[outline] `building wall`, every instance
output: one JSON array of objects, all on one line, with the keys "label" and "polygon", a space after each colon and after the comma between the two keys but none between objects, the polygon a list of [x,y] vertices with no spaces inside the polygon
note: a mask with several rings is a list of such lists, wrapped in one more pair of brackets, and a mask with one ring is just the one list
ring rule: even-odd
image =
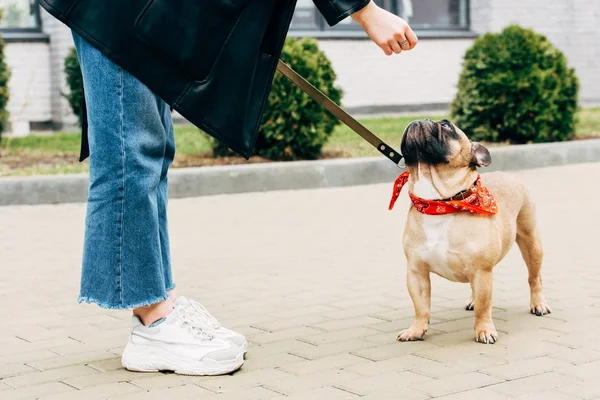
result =
[{"label": "building wall", "polygon": [[51,87],[50,69],[48,63],[49,57],[49,49],[46,43],[22,43],[18,42],[5,44],[5,60],[12,74],[8,83],[10,96],[7,107],[11,119],[39,122],[51,121],[51,109],[50,105]]},{"label": "building wall", "polygon": [[[455,95],[458,78],[462,65],[462,58],[466,50],[472,43],[472,39],[440,39],[422,38],[414,51],[404,53],[399,56],[385,57],[381,51],[368,40],[320,40],[320,46],[330,58],[338,75],[339,84],[345,90],[344,106],[362,111],[375,110],[385,111],[410,109],[409,105],[436,105],[450,102]],[[600,1],[578,0],[471,0],[471,27],[475,33],[498,32],[508,25],[516,23],[547,36],[552,43],[565,53],[570,66],[574,67],[580,79],[580,101],[583,106],[600,105],[600,30],[597,26],[600,19]]]},{"label": "building wall", "polygon": [[387,57],[382,50],[369,40],[320,40],[320,47],[330,59],[338,78],[338,83],[344,90],[343,106],[360,113],[393,111],[399,109],[421,108],[424,106],[436,108],[444,107],[453,99],[460,71],[462,57],[467,48],[471,45],[473,39],[425,39],[420,41],[415,50]]},{"label": "building wall", "polygon": [[42,10],[42,24],[44,32],[50,36],[50,40],[49,47],[50,51],[49,64],[52,88],[51,103],[52,120],[55,126],[60,129],[64,127],[71,128],[77,124],[77,119],[71,111],[69,104],[62,94],[68,92],[64,70],[64,61],[70,50],[74,45],[70,30],[63,24],[50,15],[44,10]]},{"label": "building wall", "polygon": [[[320,39],[320,46],[331,60],[338,77],[338,83],[344,90],[344,106],[357,113],[388,112],[445,108],[453,99],[464,53],[474,40],[470,38],[430,38],[422,37],[416,50],[387,58],[380,49],[367,39]],[[567,55],[569,64],[576,69],[581,82],[580,101],[583,106],[600,104],[600,29],[595,28],[600,18],[600,1],[576,0],[471,0],[471,28],[475,33],[497,32],[514,22],[544,34]],[[6,43],[6,60],[13,73],[9,83],[11,97],[8,108],[12,118],[22,118],[34,122],[52,122],[56,128],[74,128],[77,121],[62,93],[67,91],[63,69],[64,60],[73,44],[70,31],[61,23],[42,10],[43,31],[50,37],[49,43]]]}]

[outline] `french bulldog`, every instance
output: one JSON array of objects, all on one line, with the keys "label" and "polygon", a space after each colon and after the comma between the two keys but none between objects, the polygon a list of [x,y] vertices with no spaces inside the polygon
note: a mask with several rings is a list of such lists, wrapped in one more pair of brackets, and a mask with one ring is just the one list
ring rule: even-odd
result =
[{"label": "french bulldog", "polygon": [[[427,331],[430,318],[431,291],[430,274],[434,273],[450,281],[470,283],[472,295],[465,309],[475,311],[475,341],[492,345],[499,339],[492,317],[493,268],[504,258],[516,240],[528,270],[528,280],[530,288],[530,312],[540,316],[552,312],[543,295],[541,273],[543,250],[535,215],[535,206],[523,182],[513,175],[497,172],[480,175],[477,168],[491,164],[491,153],[481,144],[470,140],[466,134],[448,120],[433,121],[426,119],[414,121],[407,126],[401,141],[401,149],[408,171],[405,182],[414,203],[408,214],[403,237],[403,246],[407,261],[407,285],[415,310],[415,317],[410,327],[397,336],[398,341],[422,340]],[[402,185],[398,184],[397,195]]]}]

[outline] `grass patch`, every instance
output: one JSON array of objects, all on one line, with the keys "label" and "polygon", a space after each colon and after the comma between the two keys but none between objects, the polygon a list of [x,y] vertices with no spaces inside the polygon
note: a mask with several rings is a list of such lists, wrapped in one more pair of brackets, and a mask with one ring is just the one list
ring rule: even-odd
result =
[{"label": "grass patch", "polygon": [[578,138],[583,138],[600,137],[600,108],[594,108],[592,109],[585,109],[578,112],[577,117],[576,134]]},{"label": "grass patch", "polygon": [[[380,155],[380,153],[361,137],[345,125],[338,125],[324,148],[324,153],[341,154],[346,157],[360,157]],[[428,115],[424,116],[409,116],[390,118],[383,118],[360,120],[364,125],[389,145],[398,150],[400,146],[400,140],[405,127],[414,120],[423,118],[440,119],[444,117],[437,115]]]},{"label": "grass patch", "polygon": [[[88,161],[81,163],[77,162],[80,146],[80,133],[56,133],[48,136],[31,136],[23,138],[3,139],[0,143],[0,176],[80,173],[88,171]],[[181,167],[215,165],[247,163],[242,157],[212,158],[209,136],[190,125],[176,125],[175,130],[177,153],[173,168]],[[361,157],[379,155],[379,152],[355,133],[344,125],[339,125],[324,148],[323,158],[346,157]],[[402,131],[412,120],[426,118],[438,119],[443,117],[438,115],[423,115],[388,118],[365,119],[360,121],[388,144],[398,150]],[[583,110],[578,113],[577,138],[600,137],[600,108]],[[254,156],[249,162],[263,162],[268,161]]]}]

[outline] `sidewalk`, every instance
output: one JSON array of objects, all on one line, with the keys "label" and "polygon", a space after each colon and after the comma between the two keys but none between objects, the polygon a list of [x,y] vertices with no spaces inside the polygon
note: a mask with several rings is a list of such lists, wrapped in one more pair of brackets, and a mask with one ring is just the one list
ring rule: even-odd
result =
[{"label": "sidewalk", "polygon": [[554,312],[546,317],[529,315],[527,270],[515,247],[495,271],[494,318],[501,337],[496,345],[484,345],[473,342],[473,315],[463,308],[469,296],[469,286],[432,277],[432,325],[424,343],[396,343],[396,333],[409,325],[413,312],[405,282],[405,261],[400,243],[408,204],[406,193],[392,212],[386,211],[393,182],[369,186],[244,194],[171,200],[170,223],[174,275],[180,292],[203,302],[221,322],[246,334],[251,344],[245,366],[235,375],[209,378],[127,372],[120,365],[120,354],[128,335],[129,315],[125,312],[106,311],[91,305],[76,305],[85,204],[0,207],[0,308],[3,312],[0,333],[0,399],[218,399],[264,400],[411,399],[600,399],[600,264],[597,251],[598,241],[600,164],[581,164],[521,172],[538,203],[538,214],[546,253],[543,273],[546,296]]}]

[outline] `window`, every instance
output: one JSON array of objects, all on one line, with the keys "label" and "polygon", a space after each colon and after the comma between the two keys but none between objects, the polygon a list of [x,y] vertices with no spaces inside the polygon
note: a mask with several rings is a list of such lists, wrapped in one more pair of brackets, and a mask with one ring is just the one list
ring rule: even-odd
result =
[{"label": "window", "polygon": [[0,28],[4,31],[40,31],[40,21],[39,6],[36,0],[0,0],[0,8],[2,11],[2,18],[0,22]]},{"label": "window", "polygon": [[402,16],[410,24],[413,29],[434,29],[438,30],[459,29],[468,29],[468,7],[467,0],[405,0],[398,2],[400,6],[398,15]]},{"label": "window", "polygon": [[[434,30],[438,31],[449,30],[465,30],[469,28],[468,21],[468,0],[374,0],[379,6],[404,18],[416,30]],[[320,32],[332,32],[343,33],[360,32],[361,27],[350,18],[346,18],[334,27],[330,27],[319,13],[311,0],[298,0],[290,28],[290,34],[301,32],[311,33]]]}]

